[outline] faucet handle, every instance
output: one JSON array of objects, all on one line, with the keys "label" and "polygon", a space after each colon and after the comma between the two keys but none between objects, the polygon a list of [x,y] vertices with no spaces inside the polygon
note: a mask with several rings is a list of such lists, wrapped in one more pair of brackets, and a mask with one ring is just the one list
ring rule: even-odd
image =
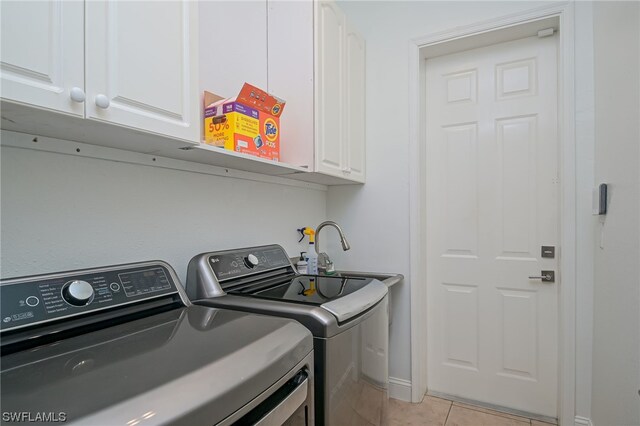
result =
[{"label": "faucet handle", "polygon": [[335,267],[333,262],[332,261],[328,261],[328,262],[326,265],[324,270],[325,274],[329,275],[333,275],[335,272]]},{"label": "faucet handle", "polygon": [[333,274],[335,271],[334,264],[331,260],[327,253],[323,252],[318,255],[318,268],[319,272],[322,272],[326,274]]},{"label": "faucet handle", "polygon": [[328,254],[323,252],[318,255],[318,271],[323,273],[329,275],[333,274],[335,272],[335,268],[333,265],[333,261],[330,259]]},{"label": "faucet handle", "polygon": [[318,266],[321,267],[325,267],[327,264],[332,263],[333,263],[330,258],[328,254],[324,252],[318,254]]}]

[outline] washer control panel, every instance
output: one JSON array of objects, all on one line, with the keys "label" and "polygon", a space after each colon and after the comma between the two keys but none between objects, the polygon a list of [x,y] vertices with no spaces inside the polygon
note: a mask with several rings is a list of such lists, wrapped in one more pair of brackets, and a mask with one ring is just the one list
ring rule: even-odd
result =
[{"label": "washer control panel", "polygon": [[175,275],[164,262],[145,262],[145,263],[37,276],[5,280],[0,282],[1,309],[0,330],[5,331],[45,322],[119,306],[178,292],[174,279]]},{"label": "washer control panel", "polygon": [[290,260],[283,248],[277,245],[266,246],[217,252],[209,256],[208,260],[216,277],[220,282],[247,275],[251,275],[270,270],[290,266]]}]

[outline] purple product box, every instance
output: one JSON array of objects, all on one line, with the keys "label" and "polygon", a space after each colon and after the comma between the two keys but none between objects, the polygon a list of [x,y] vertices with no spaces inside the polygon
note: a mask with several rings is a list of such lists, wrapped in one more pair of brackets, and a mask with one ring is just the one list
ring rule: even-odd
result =
[{"label": "purple product box", "polygon": [[256,110],[239,103],[235,102],[229,102],[221,105],[217,105],[211,106],[206,108],[204,114],[206,118],[214,116],[218,116],[232,112],[237,112],[251,117],[257,119],[259,118],[259,112]]},{"label": "purple product box", "polygon": [[236,102],[231,102],[223,105],[223,113],[236,112],[258,119],[259,118],[259,114],[257,110]]}]

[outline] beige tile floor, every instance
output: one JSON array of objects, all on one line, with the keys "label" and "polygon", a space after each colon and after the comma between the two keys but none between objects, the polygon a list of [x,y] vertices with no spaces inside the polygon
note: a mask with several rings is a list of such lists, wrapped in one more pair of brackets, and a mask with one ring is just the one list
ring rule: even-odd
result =
[{"label": "beige tile floor", "polygon": [[393,399],[389,399],[389,426],[395,426],[504,426],[551,426],[551,424],[483,408],[429,396],[425,396],[421,403],[414,404]]}]

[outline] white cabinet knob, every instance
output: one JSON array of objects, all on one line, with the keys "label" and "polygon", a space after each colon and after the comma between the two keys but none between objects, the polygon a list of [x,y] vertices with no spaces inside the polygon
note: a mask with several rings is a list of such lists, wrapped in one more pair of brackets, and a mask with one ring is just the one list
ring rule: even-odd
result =
[{"label": "white cabinet knob", "polygon": [[343,173],[348,174],[352,173],[350,172],[352,171],[350,167],[343,168]]},{"label": "white cabinet knob", "polygon": [[110,103],[110,101],[108,97],[102,94],[98,94],[95,98],[95,104],[100,108],[105,109],[109,107]]},{"label": "white cabinet knob", "polygon": [[85,101],[86,97],[85,93],[81,88],[77,87],[73,87],[70,91],[70,98],[75,102],[81,103]]}]

